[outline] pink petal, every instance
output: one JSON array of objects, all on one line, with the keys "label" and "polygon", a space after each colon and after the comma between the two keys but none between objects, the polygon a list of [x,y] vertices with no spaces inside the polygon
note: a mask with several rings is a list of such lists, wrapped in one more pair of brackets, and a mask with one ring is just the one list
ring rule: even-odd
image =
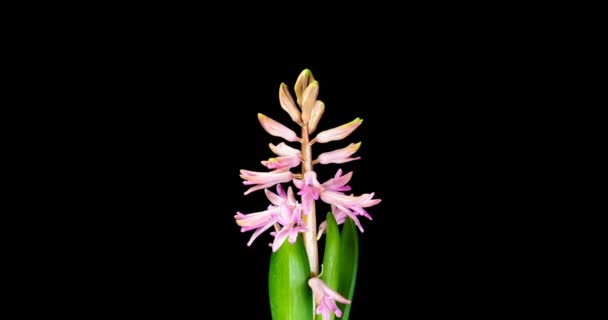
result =
[{"label": "pink petal", "polygon": [[289,205],[294,206],[296,206],[297,202],[295,198],[294,192],[291,186],[289,187],[288,188],[288,193],[287,197]]},{"label": "pink petal", "polygon": [[[286,198],[285,192],[281,184],[277,184],[276,191],[277,189],[277,193],[280,197],[285,198]],[[291,188],[290,186],[289,188]]]},{"label": "pink petal", "polygon": [[275,236],[275,240],[273,241],[272,250],[274,252],[276,252],[284,242],[286,239],[289,233],[289,229],[287,228],[282,228]]},{"label": "pink petal", "polygon": [[278,122],[260,113],[259,112],[258,117],[259,121],[263,128],[270,134],[274,136],[280,137],[288,141],[295,142],[300,140],[295,132]]},{"label": "pink petal", "polygon": [[246,170],[241,170],[241,178],[244,179],[243,184],[246,185],[251,185],[258,184],[255,186],[246,191],[245,194],[248,194],[254,191],[267,188],[279,183],[290,182],[293,178],[293,173],[292,173],[286,169],[284,170],[275,170],[271,172],[258,172]]},{"label": "pink petal", "polygon": [[363,120],[359,118],[357,118],[350,122],[332,129],[326,130],[319,133],[314,140],[315,141],[320,143],[324,143],[343,139],[349,135],[361,124]]},{"label": "pink petal", "polygon": [[293,148],[289,146],[283,142],[282,142],[277,145],[269,144],[271,151],[277,155],[282,156],[287,156],[300,155],[301,151],[297,149]]},{"label": "pink petal", "polygon": [[264,190],[264,191],[267,197],[272,204],[276,206],[280,206],[285,200],[276,194],[272,192],[267,189]]},{"label": "pink petal", "polygon": [[263,227],[256,230],[252,235],[248,243],[247,242],[247,246],[251,246],[251,245],[255,239],[265,231],[269,229],[269,228],[273,226],[273,223],[269,223]]},{"label": "pink petal", "polygon": [[325,220],[319,225],[317,235],[317,240],[319,240],[325,231],[327,227],[327,221]]},{"label": "pink petal", "polygon": [[348,162],[360,159],[360,157],[350,158],[350,156],[356,152],[360,148],[361,142],[356,144],[352,143],[344,148],[320,154],[317,159],[321,164],[327,164],[334,163],[339,164]]},{"label": "pink petal", "polygon": [[298,179],[293,179],[293,182],[295,186],[299,189],[302,189],[304,185],[304,182],[302,180]]},{"label": "pink petal", "polygon": [[297,205],[293,211],[292,212],[291,218],[292,222],[296,225],[300,224],[301,221],[302,207],[301,205]]},{"label": "pink petal", "polygon": [[265,166],[269,169],[287,169],[292,168],[297,166],[301,163],[301,159],[299,153],[298,155],[288,156],[282,156],[268,159],[260,162]]},{"label": "pink petal", "polygon": [[284,226],[288,226],[292,224],[293,222],[291,218],[291,209],[285,204],[284,204],[279,207],[279,210],[274,211],[272,215],[273,219],[280,223],[280,224]]},{"label": "pink petal", "polygon": [[[350,187],[345,185],[351,180],[353,174],[354,173],[350,172],[345,175],[341,176],[337,174],[334,178],[330,179],[324,183],[323,182],[323,187],[326,189],[333,191],[346,191],[350,190]],[[341,168],[337,173],[341,174]]]},{"label": "pink petal", "polygon": [[326,295],[328,296],[334,300],[344,304],[349,304],[352,302],[342,296],[337,292],[325,285],[324,290]]},{"label": "pink petal", "polygon": [[244,195],[247,195],[255,191],[268,188],[273,186],[275,184],[273,183],[268,183],[266,184],[258,185],[250,188],[244,192]]},{"label": "pink petal", "polygon": [[332,212],[333,214],[337,224],[339,225],[343,223],[344,223],[345,219],[346,219],[347,215],[345,211],[339,208],[334,205],[332,205],[331,208],[332,208]]},{"label": "pink petal", "polygon": [[289,236],[289,242],[292,244],[294,244],[297,239],[298,231],[298,229],[290,229]]}]

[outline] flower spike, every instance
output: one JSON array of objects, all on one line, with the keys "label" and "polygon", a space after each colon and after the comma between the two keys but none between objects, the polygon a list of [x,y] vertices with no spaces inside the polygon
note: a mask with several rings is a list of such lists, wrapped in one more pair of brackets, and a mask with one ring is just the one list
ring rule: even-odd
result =
[{"label": "flower spike", "polygon": [[[243,185],[247,186],[246,195],[261,189],[268,200],[266,209],[247,214],[237,211],[233,218],[242,232],[252,232],[247,243],[248,247],[267,230],[273,238],[271,245],[272,255],[270,275],[281,275],[269,278],[269,290],[273,317],[278,314],[282,318],[300,318],[299,303],[294,304],[294,308],[283,309],[282,301],[293,298],[304,306],[309,318],[319,314],[323,320],[329,320],[335,316],[340,318],[343,313],[336,303],[351,304],[352,289],[347,298],[319,278],[319,258],[318,241],[323,234],[329,232],[326,245],[326,254],[334,261],[345,261],[345,266],[355,266],[352,256],[344,255],[340,250],[353,250],[340,244],[337,250],[327,250],[335,247],[336,238],[341,244],[342,238],[356,236],[350,232],[336,236],[336,227],[332,219],[317,220],[317,205],[331,208],[330,212],[338,225],[343,224],[349,219],[363,232],[361,217],[372,219],[368,208],[378,205],[381,201],[373,192],[356,195],[350,193],[353,172],[344,173],[342,169],[338,169],[334,176],[322,183],[318,179],[315,165],[344,164],[362,158],[354,155],[360,148],[361,142],[349,144],[339,149],[318,154],[313,153],[313,145],[345,139],[359,127],[363,120],[359,118],[334,128],[316,131],[325,112],[325,104],[319,99],[319,82],[315,80],[310,70],[305,69],[299,75],[293,87],[295,99],[285,82],[279,85],[279,105],[300,128],[296,131],[259,112],[258,119],[265,132],[286,141],[268,145],[273,155],[265,156],[261,162],[266,171],[239,170]],[[284,282],[308,279],[308,287],[299,286],[295,294],[293,283]],[[342,272],[339,262],[330,274]],[[310,300],[310,293],[313,297],[313,309],[306,306]],[[298,259],[282,259],[287,255],[292,255]],[[298,147],[291,146],[289,142],[299,142]],[[291,263],[297,263],[298,267],[294,269]],[[284,246],[288,246],[285,251],[280,249]],[[333,280],[327,283],[335,284]]]}]

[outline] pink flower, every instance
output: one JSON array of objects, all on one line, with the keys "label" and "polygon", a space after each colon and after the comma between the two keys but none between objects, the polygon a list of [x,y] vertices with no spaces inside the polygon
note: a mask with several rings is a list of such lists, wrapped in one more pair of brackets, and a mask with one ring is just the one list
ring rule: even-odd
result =
[{"label": "pink flower", "polygon": [[302,162],[299,156],[286,156],[280,157],[270,158],[267,160],[260,162],[269,169],[287,169],[291,168],[296,167]]},{"label": "pink flower", "polygon": [[307,230],[301,219],[301,213],[302,209],[301,205],[297,205],[292,211],[285,205],[283,205],[278,213],[273,213],[273,218],[283,226],[278,232],[271,232],[275,237],[272,247],[273,252],[277,251],[288,237],[290,244],[294,244],[297,239],[298,232],[306,232]]},{"label": "pink flower", "polygon": [[335,176],[322,184],[322,187],[327,190],[340,192],[343,191],[347,191],[352,190],[350,186],[346,185],[350,180],[352,176],[352,172],[347,173],[346,175],[342,175],[342,169],[338,169],[338,170]]},{"label": "pink flower", "polygon": [[301,154],[300,150],[290,147],[283,142],[276,146],[269,144],[270,148],[275,154],[279,155],[279,157],[271,158],[266,161],[262,161],[263,165],[270,169],[287,169],[291,168],[296,167],[301,164]]},{"label": "pink flower", "polygon": [[[242,227],[241,232],[256,230],[252,235],[247,245],[250,246],[257,237],[277,223],[291,227],[284,232],[289,235],[291,241],[291,229],[297,229],[299,226],[299,220],[293,223],[300,214],[301,209],[299,209],[300,205],[296,201],[292,188],[289,186],[287,194],[279,183],[276,188],[278,195],[265,188],[265,193],[271,204],[268,209],[263,211],[249,214],[244,214],[239,212],[234,216],[238,225]],[[283,236],[281,243],[285,240]]]},{"label": "pink flower", "polygon": [[357,118],[350,122],[332,129],[326,130],[319,133],[313,141],[321,143],[324,143],[343,139],[349,135],[361,124],[363,120],[359,118]]},{"label": "pink flower", "polygon": [[240,170],[240,177],[245,180],[243,183],[245,185],[256,185],[248,189],[244,194],[246,195],[254,191],[268,188],[280,183],[290,182],[293,178],[293,173],[284,169],[278,169],[271,172],[258,172],[246,170]]},{"label": "pink flower", "polygon": [[356,144],[352,143],[346,147],[341,149],[335,150],[330,152],[322,153],[317,157],[317,162],[323,164],[329,164],[331,163],[340,164],[360,159],[360,157],[348,158],[353,154],[360,148],[361,142]]},{"label": "pink flower", "polygon": [[269,143],[269,147],[273,153],[277,154],[275,155],[283,156],[300,155],[301,151],[292,147],[289,146],[283,142],[282,142],[277,145],[276,146],[271,143]]},{"label": "pink flower", "polygon": [[258,118],[260,123],[265,130],[270,134],[274,136],[280,137],[288,141],[295,142],[300,140],[295,132],[278,122],[258,112]]},{"label": "pink flower", "polygon": [[350,195],[346,195],[342,192],[351,190],[350,186],[346,185],[350,180],[352,176],[352,171],[345,175],[341,175],[343,170],[339,169],[334,177],[322,184],[322,189],[319,194],[322,201],[331,205],[332,211],[337,223],[340,224],[344,222],[346,217],[350,217],[362,233],[364,231],[360,222],[357,216],[361,215],[371,220],[372,219],[368,212],[362,209],[376,205],[382,201],[379,199],[373,199],[374,193],[361,195],[357,197]]},{"label": "pink flower", "polygon": [[271,203],[275,206],[280,206],[286,204],[293,209],[297,206],[297,202],[292,188],[289,186],[286,194],[282,186],[279,183],[276,188],[277,194],[272,192],[267,189],[264,190],[267,197]]},{"label": "pink flower", "polygon": [[309,287],[313,290],[313,298],[317,306],[316,310],[316,314],[321,314],[323,319],[324,320],[329,320],[332,312],[338,317],[342,317],[342,311],[337,307],[336,302],[337,301],[344,304],[348,304],[352,303],[337,292],[327,286],[321,279],[317,278],[311,278],[308,282]]},{"label": "pink flower", "polygon": [[309,171],[304,174],[304,180],[293,179],[294,184],[300,189],[297,195],[301,195],[301,199],[303,207],[304,214],[308,215],[313,204],[315,200],[318,200],[319,196],[319,191],[321,190],[321,186],[317,179],[316,173],[313,171]]},{"label": "pink flower", "polygon": [[241,232],[244,232],[256,229],[252,236],[246,246],[250,246],[257,237],[265,231],[272,227],[274,225],[275,221],[273,217],[273,213],[278,212],[281,208],[271,206],[270,208],[264,211],[248,214],[244,214],[239,212],[234,216],[238,225],[241,226]]},{"label": "pink flower", "polygon": [[379,199],[372,199],[375,193],[365,194],[359,196],[345,195],[340,192],[325,190],[320,195],[322,201],[332,205],[333,211],[336,216],[336,220],[345,214],[353,220],[361,232],[364,231],[356,215],[361,215],[371,220],[372,220],[371,216],[363,208],[374,206],[382,201]]}]

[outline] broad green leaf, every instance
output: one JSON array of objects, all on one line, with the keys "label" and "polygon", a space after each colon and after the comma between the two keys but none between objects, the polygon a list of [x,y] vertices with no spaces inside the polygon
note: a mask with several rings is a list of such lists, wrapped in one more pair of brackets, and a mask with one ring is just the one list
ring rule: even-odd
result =
[{"label": "broad green leaf", "polygon": [[296,243],[292,245],[287,241],[283,244],[279,250],[271,255],[269,274],[269,291],[271,310],[273,320],[308,320],[312,319],[312,293],[308,286],[307,282],[310,276],[310,267],[301,236],[298,236]]},{"label": "broad green leaf", "polygon": [[[327,218],[326,238],[324,258],[323,259],[323,266],[321,278],[329,287],[337,291],[339,289],[340,273],[339,265],[340,265],[339,257],[340,253],[340,231],[332,213],[328,213]],[[318,315],[316,320],[321,320],[322,316]],[[334,315],[331,313],[331,319],[334,320]]]},{"label": "broad green leaf", "polygon": [[351,219],[347,218],[343,226],[343,227],[340,239],[339,276],[340,276],[338,292],[351,301],[351,304],[346,305],[338,304],[339,308],[343,310],[342,320],[348,320],[349,315],[352,304],[357,272],[358,260],[358,236],[356,227]]}]

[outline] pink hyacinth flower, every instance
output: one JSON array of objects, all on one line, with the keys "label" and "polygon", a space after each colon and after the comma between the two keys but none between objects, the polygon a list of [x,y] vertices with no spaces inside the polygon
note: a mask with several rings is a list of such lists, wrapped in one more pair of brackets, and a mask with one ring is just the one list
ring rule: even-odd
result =
[{"label": "pink hyacinth flower", "polygon": [[347,173],[346,175],[342,175],[342,169],[338,169],[336,175],[332,178],[323,183],[322,186],[324,190],[336,191],[339,192],[352,190],[350,186],[346,185],[352,177],[352,172]]},{"label": "pink hyacinth flower", "polygon": [[349,135],[361,124],[363,120],[357,117],[356,119],[350,122],[332,129],[326,130],[319,133],[313,141],[319,142],[320,143],[324,143],[343,139]]},{"label": "pink hyacinth flower", "polygon": [[301,205],[297,205],[294,210],[289,210],[287,206],[283,204],[280,211],[273,214],[273,218],[283,227],[277,232],[273,232],[270,234],[276,236],[272,246],[273,253],[277,251],[287,238],[291,244],[294,244],[297,239],[298,232],[306,232],[307,230],[301,219],[301,213],[302,209]]},{"label": "pink hyacinth flower", "polygon": [[273,153],[274,153],[279,156],[287,156],[300,155],[301,151],[295,148],[288,146],[286,143],[282,142],[276,145],[276,146],[271,143],[269,143],[269,147]]},{"label": "pink hyacinth flower", "polygon": [[280,157],[271,158],[266,161],[262,161],[263,165],[270,169],[287,169],[299,166],[301,162],[301,151],[291,147],[282,142],[276,146],[272,144],[269,144],[270,149],[276,154]]},{"label": "pink hyacinth flower", "polygon": [[246,195],[254,191],[268,188],[280,183],[290,182],[293,178],[293,173],[284,169],[279,169],[271,172],[258,172],[246,170],[240,170],[241,175],[239,176],[244,180],[243,183],[245,185],[256,185],[248,189],[244,194]]},{"label": "pink hyacinth flower", "polygon": [[382,201],[379,199],[372,199],[375,193],[365,194],[359,196],[345,195],[342,193],[328,190],[324,190],[320,195],[321,200],[333,206],[337,221],[339,216],[345,214],[353,220],[361,232],[364,231],[356,215],[361,215],[371,220],[373,218],[363,208],[374,206]]},{"label": "pink hyacinth flower", "polygon": [[316,310],[316,314],[321,315],[323,320],[329,320],[332,312],[338,317],[342,317],[342,311],[336,306],[336,301],[344,304],[348,304],[352,303],[337,292],[327,286],[321,279],[317,278],[311,278],[308,282],[309,287],[313,290],[313,298],[317,306]]},{"label": "pink hyacinth flower", "polygon": [[276,223],[281,223],[286,221],[284,217],[292,217],[293,213],[299,206],[296,201],[294,193],[291,187],[288,188],[287,194],[279,183],[276,188],[277,194],[265,189],[265,193],[271,204],[268,209],[263,211],[249,214],[244,214],[239,212],[234,216],[238,225],[242,227],[241,232],[256,230],[252,235],[247,245],[250,246],[257,237],[270,228]]},{"label": "pink hyacinth flower", "polygon": [[279,183],[276,188],[277,194],[274,193],[267,189],[264,190],[267,197],[271,203],[275,206],[280,206],[286,203],[292,210],[297,206],[297,202],[292,188],[289,186],[286,194],[282,186]]},{"label": "pink hyacinth flower", "polygon": [[350,186],[346,185],[350,180],[352,176],[352,171],[342,176],[342,171],[340,168],[334,177],[322,184],[322,190],[320,194],[321,200],[331,205],[333,215],[336,220],[337,224],[341,224],[345,221],[346,217],[350,217],[362,233],[363,231],[362,226],[357,216],[361,215],[371,220],[373,219],[363,208],[371,207],[381,202],[381,199],[373,199],[374,193],[361,195],[357,197],[350,195],[344,195],[343,191],[350,191]]},{"label": "pink hyacinth flower", "polygon": [[346,147],[341,149],[335,150],[330,152],[322,153],[317,157],[317,162],[321,164],[328,164],[332,163],[336,164],[340,164],[360,159],[360,157],[349,158],[350,156],[356,152],[360,148],[361,142],[356,144],[352,143]]},{"label": "pink hyacinth flower", "polygon": [[293,180],[294,183],[300,190],[297,195],[301,195],[303,210],[305,215],[309,215],[310,209],[314,203],[314,201],[319,199],[319,193],[321,189],[321,186],[317,179],[316,173],[313,171],[309,171],[304,174],[304,180],[294,179]]},{"label": "pink hyacinth flower", "polygon": [[260,123],[265,130],[270,134],[274,136],[280,137],[288,141],[295,142],[300,140],[295,132],[278,122],[258,112],[258,118]]},{"label": "pink hyacinth flower", "polygon": [[272,158],[260,162],[265,166],[269,169],[288,169],[299,166],[301,160],[299,156],[285,156]]},{"label": "pink hyacinth flower", "polygon": [[279,212],[280,208],[278,207],[272,207],[268,209],[260,212],[248,214],[244,214],[239,212],[234,216],[238,225],[241,226],[241,232],[244,232],[252,230],[256,230],[252,235],[246,246],[250,246],[257,237],[270,228],[274,225],[275,221],[273,217],[273,213]]}]

